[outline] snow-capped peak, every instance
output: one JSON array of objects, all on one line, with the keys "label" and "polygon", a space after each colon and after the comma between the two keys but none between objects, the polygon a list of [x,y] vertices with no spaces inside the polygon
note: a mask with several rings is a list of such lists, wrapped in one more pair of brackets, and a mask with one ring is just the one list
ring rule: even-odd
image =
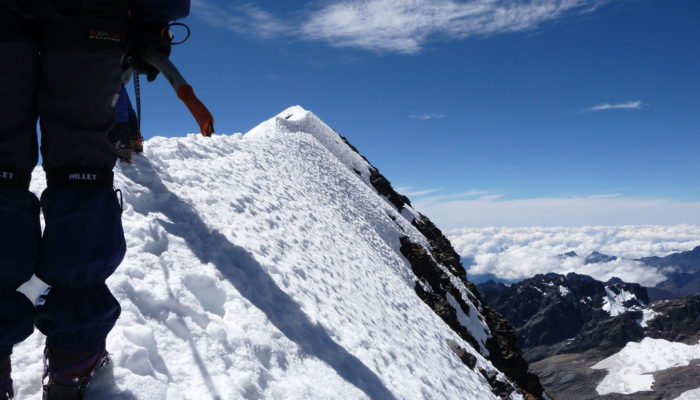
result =
[{"label": "snow-capped peak", "polygon": [[638,298],[636,294],[627,290],[625,286],[620,284],[614,284],[605,286],[605,295],[602,297],[603,301],[602,309],[607,312],[613,317],[630,311],[638,311],[646,306],[645,302]]},{"label": "snow-capped peak", "polygon": [[286,109],[277,115],[275,118],[281,118],[286,120],[295,121],[301,120],[308,117],[314,114],[299,105],[295,105]]}]

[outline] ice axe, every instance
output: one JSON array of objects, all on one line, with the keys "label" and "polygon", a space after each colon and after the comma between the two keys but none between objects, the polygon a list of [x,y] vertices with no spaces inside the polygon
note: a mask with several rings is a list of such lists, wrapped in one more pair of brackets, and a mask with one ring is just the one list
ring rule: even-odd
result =
[{"label": "ice axe", "polygon": [[159,52],[149,52],[143,56],[143,60],[157,68],[167,79],[177,94],[178,98],[184,103],[189,110],[200,127],[203,136],[210,137],[214,132],[214,119],[212,115],[205,105],[197,98],[192,87],[190,86],[176,67],[165,55]]}]

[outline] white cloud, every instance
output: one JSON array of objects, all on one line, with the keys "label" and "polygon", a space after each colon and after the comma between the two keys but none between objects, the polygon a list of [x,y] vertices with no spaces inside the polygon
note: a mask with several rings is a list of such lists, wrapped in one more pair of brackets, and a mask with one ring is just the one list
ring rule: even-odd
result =
[{"label": "white cloud", "polygon": [[[476,265],[470,268],[470,273],[481,274],[490,273],[507,280],[521,280],[539,273],[556,272],[561,273],[574,272],[590,275],[603,281],[616,276],[628,281],[652,285],[664,279],[663,274],[630,259],[687,250],[700,244],[700,202],[685,202],[661,199],[645,199],[626,197],[617,193],[575,198],[552,198],[503,200],[499,194],[481,190],[474,190],[457,194],[432,196],[412,201],[415,208],[432,219],[440,227],[446,230],[456,249],[464,257],[474,258]],[[596,251],[625,258],[608,263],[584,265],[584,256]],[[557,256],[573,250],[583,257],[562,260]]]},{"label": "white cloud", "polygon": [[334,2],[313,13],[302,29],[303,35],[309,39],[326,41],[334,46],[360,48],[376,52],[419,53],[430,37],[443,37],[449,39],[463,39],[467,37],[489,35],[535,29],[543,22],[555,19],[574,11],[587,12],[603,1],[593,0],[529,0],[515,2],[506,0],[471,0],[467,1],[447,0],[346,0]]},{"label": "white cloud", "polygon": [[[643,226],[595,226],[573,227],[481,228],[465,228],[449,231],[448,236],[460,255],[474,259],[477,264],[468,269],[471,274],[493,274],[502,279],[519,280],[531,277],[539,273],[555,272],[560,273],[574,272],[589,275],[604,281],[616,276],[630,282],[636,282],[651,286],[665,279],[659,271],[631,260],[649,256],[663,256],[674,252],[685,251],[700,245],[700,225],[679,225],[673,226],[647,225]],[[594,251],[623,258],[607,263],[584,265],[584,258]],[[581,257],[560,258],[559,255],[573,250]]]},{"label": "white cloud", "polygon": [[442,188],[436,188],[420,190],[416,190],[410,187],[398,187],[394,189],[397,191],[397,192],[406,196],[415,197],[423,196],[429,194],[439,191]]},{"label": "white cloud", "polygon": [[[662,199],[649,199],[619,196],[604,196],[557,198],[515,199],[495,199],[491,197],[494,193],[479,191],[473,191],[454,195],[434,196],[413,201],[415,208],[428,216],[444,229],[451,229],[463,227],[515,226],[578,226],[601,225],[632,225],[655,224],[669,225],[689,223],[700,224],[700,201],[682,201]],[[469,194],[483,197],[469,198]]]},{"label": "white cloud", "polygon": [[446,114],[432,113],[430,114],[426,114],[410,115],[409,117],[413,119],[425,120],[440,119],[445,118]]},{"label": "white cloud", "polygon": [[491,195],[491,193],[487,191],[481,190],[470,190],[463,192],[434,196],[427,198],[419,200],[418,203],[425,205],[441,202],[452,201],[462,199],[473,198],[487,196]]},{"label": "white cloud", "polygon": [[247,34],[262,38],[269,38],[285,35],[307,40],[322,41],[336,47],[354,47],[380,53],[395,53],[412,54],[420,52],[430,39],[460,39],[536,29],[544,22],[554,20],[573,13],[589,13],[608,0],[524,0],[520,1],[504,0],[329,0],[313,10],[314,2],[300,2],[299,10],[294,16],[282,18],[251,4],[239,6],[220,7],[207,0],[192,0],[193,14],[212,25],[242,34]]},{"label": "white cloud", "polygon": [[486,201],[498,200],[499,199],[504,197],[504,195],[500,194],[487,194],[489,195],[484,195],[479,197],[479,200]]},{"label": "white cloud", "polygon": [[609,104],[611,103],[606,103],[597,105],[584,110],[584,112],[589,112],[609,110],[618,109],[641,109],[646,105],[641,101],[626,101],[628,102]]},{"label": "white cloud", "polygon": [[207,0],[192,0],[192,11],[194,15],[213,26],[231,31],[239,34],[252,36],[263,39],[268,39],[291,33],[290,27],[277,17],[261,8],[251,4],[240,5],[225,7],[220,7]]}]

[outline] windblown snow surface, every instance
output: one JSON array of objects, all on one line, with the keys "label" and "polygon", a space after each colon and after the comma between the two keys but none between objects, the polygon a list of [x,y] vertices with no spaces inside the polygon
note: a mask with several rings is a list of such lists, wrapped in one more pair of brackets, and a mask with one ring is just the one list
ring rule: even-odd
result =
[{"label": "windblown snow surface", "polygon": [[[481,374],[466,367],[445,343],[448,338],[477,356],[477,368],[494,371],[492,364],[466,343],[416,296],[411,266],[399,251],[401,234],[429,248],[427,240],[369,185],[369,165],[313,114],[295,106],[243,135],[149,139],[144,156],[116,169],[115,187],[122,188],[125,208],[123,218],[128,246],[127,258],[107,283],[123,306],[121,318],[107,342],[113,361],[95,379],[87,399],[161,400],[168,399],[497,399]],[[15,385],[19,399],[39,400],[43,337],[38,332],[16,348],[13,357]],[[475,315],[463,316],[475,337],[484,340],[490,333]],[[32,190],[38,194],[43,188],[43,172],[36,170]],[[34,280],[22,290],[34,297],[41,285]]]}]

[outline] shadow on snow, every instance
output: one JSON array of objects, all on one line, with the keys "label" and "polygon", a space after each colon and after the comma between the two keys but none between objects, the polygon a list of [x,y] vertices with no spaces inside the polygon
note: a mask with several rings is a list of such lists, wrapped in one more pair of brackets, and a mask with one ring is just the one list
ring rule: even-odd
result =
[{"label": "shadow on snow", "polygon": [[[189,247],[202,263],[212,263],[233,286],[249,301],[264,313],[270,322],[288,338],[294,342],[307,354],[321,360],[331,367],[344,379],[365,393],[372,400],[391,400],[396,398],[383,384],[378,376],[357,358],[333,340],[323,326],[312,322],[297,303],[279,287],[252,255],[243,248],[232,243],[217,230],[211,230],[203,221],[194,208],[167,189],[153,165],[145,157],[137,157],[132,167],[126,167],[122,169],[123,174],[134,182],[150,189],[151,198],[133,198],[132,206],[136,212],[146,215],[150,212],[161,212],[172,222],[159,221],[170,234],[180,237],[186,241]],[[190,343],[195,359],[213,398],[220,398],[204,364],[194,345]]]}]

